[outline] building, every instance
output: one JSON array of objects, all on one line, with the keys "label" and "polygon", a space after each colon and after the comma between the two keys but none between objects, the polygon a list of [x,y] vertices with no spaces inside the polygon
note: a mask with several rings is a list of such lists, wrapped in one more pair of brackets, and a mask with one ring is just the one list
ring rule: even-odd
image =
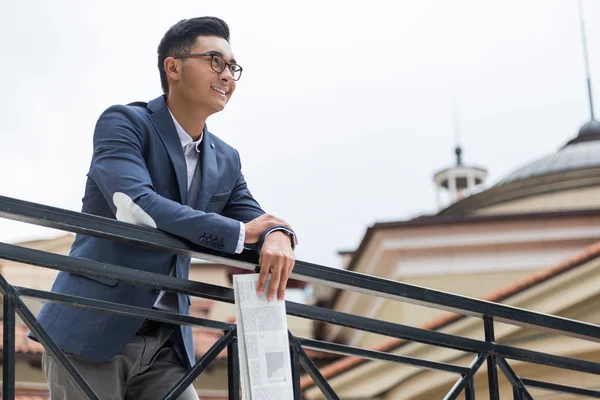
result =
[{"label": "building", "polygon": [[[434,179],[439,190],[448,190],[451,203],[436,214],[406,221],[378,223],[369,228],[356,251],[340,253],[349,270],[546,313],[600,324],[600,312],[597,306],[600,294],[600,122],[592,120],[581,128],[578,134],[555,153],[528,163],[486,190],[481,187],[485,174],[485,169],[463,165],[458,151],[457,165],[438,172]],[[442,399],[456,381],[453,375],[382,362],[345,357],[323,368],[322,372],[342,399],[419,400]],[[483,339],[483,321],[418,306],[337,289],[331,296],[329,306],[335,310],[407,325],[417,326],[477,339]],[[317,338],[431,360],[468,365],[473,355],[390,338],[332,325],[319,326]],[[600,362],[600,345],[579,339],[560,337],[504,324],[496,324],[496,342],[549,353]],[[600,382],[597,377],[528,364],[515,363],[514,368],[518,374],[529,378],[598,389]],[[488,396],[486,365],[476,375],[476,395]],[[310,379],[305,377],[302,383],[306,400],[323,398]],[[500,376],[501,398],[512,398],[512,386]],[[572,397],[530,390],[535,398],[567,399]]]}]

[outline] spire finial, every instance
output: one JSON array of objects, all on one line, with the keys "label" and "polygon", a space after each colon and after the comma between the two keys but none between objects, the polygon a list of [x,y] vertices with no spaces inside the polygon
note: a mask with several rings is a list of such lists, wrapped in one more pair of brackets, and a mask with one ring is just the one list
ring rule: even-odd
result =
[{"label": "spire finial", "polygon": [[590,72],[588,54],[586,33],[585,28],[583,8],[582,4],[582,0],[579,0],[579,4],[580,22],[582,36],[583,50],[585,68],[586,72],[588,92],[590,111],[591,120],[594,120],[594,113],[593,98],[591,84],[591,76]]}]

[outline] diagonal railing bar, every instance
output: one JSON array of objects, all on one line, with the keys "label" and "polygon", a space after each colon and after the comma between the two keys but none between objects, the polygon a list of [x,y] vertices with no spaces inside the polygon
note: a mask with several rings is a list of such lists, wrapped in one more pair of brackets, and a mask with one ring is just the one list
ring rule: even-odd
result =
[{"label": "diagonal railing bar", "polygon": [[290,344],[294,347],[294,351],[297,353],[299,360],[301,366],[309,375],[321,391],[327,400],[339,400],[339,398],[328,382],[323,376],[318,368],[306,353],[296,338],[290,334],[291,342]]},{"label": "diagonal railing bar", "polygon": [[46,351],[49,351],[51,356],[57,360],[59,364],[75,382],[77,386],[81,389],[90,400],[101,400],[64,354],[42,327],[29,309],[18,296],[16,289],[9,284],[0,273],[0,291],[3,296],[11,296],[14,300],[16,313],[20,316],[23,321],[33,333],[40,343],[42,344]]},{"label": "diagonal railing bar", "polygon": [[233,338],[228,346],[227,356],[228,378],[228,396],[229,400],[239,400],[240,394],[240,373],[238,345],[237,334],[237,329],[236,334]]},{"label": "diagonal railing bar", "polygon": [[[482,351],[489,351],[509,358],[596,374],[600,374],[600,364],[557,356],[465,338],[439,332],[406,326],[321,308],[286,301],[286,308],[289,315],[330,323],[393,337],[475,353]],[[0,258],[81,274],[91,274],[97,277],[114,279],[138,285],[142,285],[162,290],[174,291],[215,300],[233,303],[233,289],[147,272],[141,273],[137,270],[97,262],[92,260],[76,258],[0,243]]]},{"label": "diagonal railing bar", "polygon": [[454,399],[458,398],[463,389],[465,384],[465,380],[468,378],[465,376],[458,378],[458,379],[450,390],[450,392],[445,396],[443,400],[447,400]]},{"label": "diagonal railing bar", "polygon": [[221,336],[205,354],[201,358],[190,371],[190,372],[180,379],[174,387],[169,391],[163,400],[173,400],[178,398],[193,382],[216,357],[236,338],[236,329],[234,329]]},{"label": "diagonal railing bar", "polygon": [[[292,382],[294,393],[294,400],[301,400],[302,395],[301,391],[300,380],[300,365],[298,353],[292,341],[290,341],[290,360],[292,372]],[[292,338],[291,332],[288,337]]]},{"label": "diagonal railing bar", "polygon": [[596,390],[581,388],[553,383],[530,379],[525,378],[521,378],[522,383],[526,386],[531,387],[565,393],[571,394],[575,394],[595,398],[600,398],[600,391]]},{"label": "diagonal railing bar", "polygon": [[497,357],[497,364],[500,369],[509,382],[514,388],[515,396],[520,396],[519,399],[523,398],[527,400],[533,400],[533,398],[524,385],[522,381],[516,374],[512,369],[508,363],[501,357]]},{"label": "diagonal railing bar", "polygon": [[469,368],[441,362],[431,361],[416,358],[412,357],[404,356],[365,349],[333,343],[297,337],[297,339],[304,349],[305,348],[343,355],[354,356],[365,359],[369,359],[379,361],[385,361],[403,364],[434,370],[444,371],[449,373],[466,374],[469,372]]},{"label": "diagonal railing bar", "polygon": [[22,297],[37,299],[77,307],[86,308],[139,318],[143,318],[173,324],[193,326],[198,326],[208,330],[221,331],[228,331],[235,328],[235,324],[228,323],[202,318],[183,315],[176,313],[169,312],[127,305],[77,296],[26,288],[16,287]]},{"label": "diagonal railing bar", "polygon": [[15,313],[15,296],[9,291],[3,291],[3,344],[2,353],[3,363],[2,398],[6,400],[15,400],[15,324],[16,320]]},{"label": "diagonal railing bar", "polygon": [[[488,316],[505,323],[600,342],[600,326],[521,309],[507,305],[490,302],[361,274],[351,271],[341,270],[300,261],[297,261],[291,278],[318,283],[324,283],[329,286],[392,299],[477,317]],[[224,255],[202,247],[194,245],[151,228],[137,226],[102,217],[74,212],[0,196],[0,217],[113,240],[121,242],[215,261],[256,271],[257,256],[245,254],[236,256]]]},{"label": "diagonal railing bar", "polygon": [[455,384],[444,398],[444,400],[453,400],[457,399],[462,392],[472,380],[474,375],[484,363],[489,355],[489,353],[485,352],[484,353],[478,354],[469,366],[469,372],[460,378]]}]

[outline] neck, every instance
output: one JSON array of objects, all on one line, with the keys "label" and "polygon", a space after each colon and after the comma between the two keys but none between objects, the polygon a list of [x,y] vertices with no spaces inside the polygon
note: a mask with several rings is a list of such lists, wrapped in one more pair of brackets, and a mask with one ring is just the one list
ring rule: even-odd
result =
[{"label": "neck", "polygon": [[177,121],[185,131],[194,141],[198,140],[202,134],[208,115],[191,106],[190,103],[170,92],[167,98],[167,106]]}]

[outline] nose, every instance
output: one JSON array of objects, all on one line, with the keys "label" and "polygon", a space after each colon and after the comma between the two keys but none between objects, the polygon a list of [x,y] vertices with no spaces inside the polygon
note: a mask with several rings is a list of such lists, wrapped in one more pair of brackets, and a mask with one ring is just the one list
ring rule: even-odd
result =
[{"label": "nose", "polygon": [[233,76],[229,68],[225,68],[222,73],[221,71],[220,77],[221,79],[226,82],[229,82],[233,80]]}]

